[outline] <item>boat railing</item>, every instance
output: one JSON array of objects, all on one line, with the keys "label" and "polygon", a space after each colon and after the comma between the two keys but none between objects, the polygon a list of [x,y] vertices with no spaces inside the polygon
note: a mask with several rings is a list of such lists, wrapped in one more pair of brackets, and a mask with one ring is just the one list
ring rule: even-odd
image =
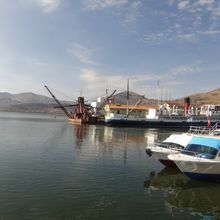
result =
[{"label": "boat railing", "polygon": [[205,126],[190,126],[189,130],[188,130],[187,134],[209,134],[210,132],[210,128],[209,128]]},{"label": "boat railing", "polygon": [[147,147],[151,148],[158,147],[165,149],[169,149],[177,151],[181,151],[184,147],[180,147],[180,144],[178,147],[174,142],[173,144],[169,143],[157,142],[153,143],[149,143]]},{"label": "boat railing", "polygon": [[218,121],[211,129],[210,132],[212,135],[220,135],[220,125]]},{"label": "boat railing", "polygon": [[218,121],[214,126],[210,127],[210,128],[206,126],[190,126],[189,130],[188,130],[187,134],[198,134],[202,135],[200,134],[205,135],[220,135],[220,125]]}]

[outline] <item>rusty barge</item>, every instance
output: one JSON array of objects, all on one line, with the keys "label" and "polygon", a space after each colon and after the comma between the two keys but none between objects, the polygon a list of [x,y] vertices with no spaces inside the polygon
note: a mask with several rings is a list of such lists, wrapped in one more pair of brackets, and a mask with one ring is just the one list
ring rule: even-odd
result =
[{"label": "rusty barge", "polygon": [[[69,120],[69,122],[76,123],[99,123],[101,122],[100,118],[96,115],[94,114],[94,110],[92,106],[85,103],[84,98],[85,97],[78,97],[77,103],[70,105],[63,105],[56,97],[49,88],[45,85],[45,87],[57,104],[59,105],[54,108],[58,108],[62,109],[62,110],[68,118]],[[73,109],[72,111],[68,111],[66,108],[68,107],[73,107]]]}]

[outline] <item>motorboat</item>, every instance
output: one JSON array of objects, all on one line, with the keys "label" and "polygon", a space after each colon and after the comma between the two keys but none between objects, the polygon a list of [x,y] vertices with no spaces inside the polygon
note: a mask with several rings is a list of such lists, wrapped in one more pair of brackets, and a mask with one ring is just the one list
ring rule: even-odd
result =
[{"label": "motorboat", "polygon": [[218,123],[217,123],[211,128],[206,127],[208,126],[191,126],[188,132],[176,134],[172,134],[166,139],[161,143],[150,143],[146,148],[146,153],[150,156],[153,154],[162,164],[168,167],[176,167],[176,163],[173,162],[168,156],[168,155],[173,154],[179,154],[190,142],[194,136],[199,136],[206,137],[211,136],[211,137],[220,135],[220,131]]},{"label": "motorboat", "polygon": [[218,133],[217,134],[201,135],[194,135],[187,145],[180,153],[176,154],[172,154],[168,155],[168,158],[173,161],[184,174],[191,178],[195,179],[215,181],[220,181],[220,137]]},{"label": "motorboat", "polygon": [[192,136],[187,133],[182,133],[178,134],[172,134],[161,143],[150,143],[146,148],[146,153],[150,156],[153,154],[162,164],[168,167],[176,167],[176,165],[173,161],[168,158],[168,155],[172,154],[176,154],[183,150],[189,142],[191,140]]}]

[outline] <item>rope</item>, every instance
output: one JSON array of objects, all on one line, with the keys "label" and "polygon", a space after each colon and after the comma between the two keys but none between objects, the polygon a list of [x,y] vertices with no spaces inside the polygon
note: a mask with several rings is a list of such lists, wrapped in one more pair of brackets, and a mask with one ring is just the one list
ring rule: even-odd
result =
[{"label": "rope", "polygon": [[54,91],[60,94],[69,99],[70,99],[70,100],[75,102],[75,100],[72,100],[74,99],[61,92],[53,88],[49,87],[48,86],[49,89]]}]

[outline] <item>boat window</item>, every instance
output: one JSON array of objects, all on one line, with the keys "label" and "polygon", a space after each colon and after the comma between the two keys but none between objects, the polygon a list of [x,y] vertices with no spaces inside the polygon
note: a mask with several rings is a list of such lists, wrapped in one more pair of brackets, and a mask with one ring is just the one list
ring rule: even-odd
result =
[{"label": "boat window", "polygon": [[198,156],[204,158],[210,159],[214,159],[218,152],[219,151],[215,148],[208,146],[196,144],[188,144],[186,148],[181,152],[184,154],[185,154],[193,156]]},{"label": "boat window", "polygon": [[160,147],[169,148],[175,148],[180,150],[184,149],[184,146],[181,145],[176,143],[168,142],[164,142],[159,145]]}]

